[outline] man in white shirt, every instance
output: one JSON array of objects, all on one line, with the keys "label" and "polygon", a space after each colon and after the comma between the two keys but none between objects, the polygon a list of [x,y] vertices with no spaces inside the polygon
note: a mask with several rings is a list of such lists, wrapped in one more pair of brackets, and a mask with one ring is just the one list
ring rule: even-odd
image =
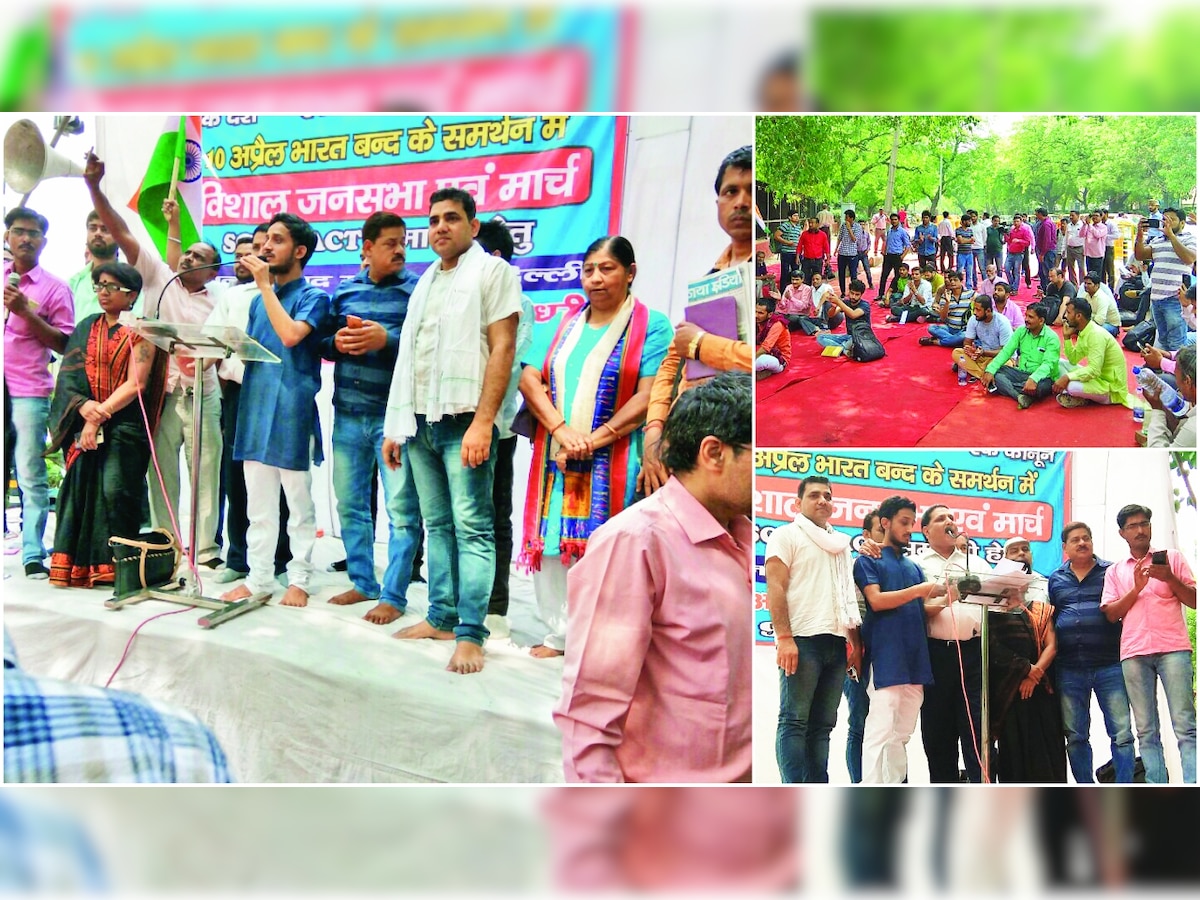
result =
[{"label": "man in white shirt", "polygon": [[[981,782],[980,705],[982,678],[981,643],[981,607],[959,602],[950,603],[943,597],[925,604],[928,617],[928,644],[934,684],[926,687],[921,713],[921,732],[932,783],[959,783],[959,746],[967,776],[972,783]],[[956,544],[960,536],[953,513],[948,507],[939,504],[928,507],[922,514],[921,527],[929,548],[917,561],[929,581],[954,584],[969,571],[989,571],[990,567],[977,557],[970,559]],[[970,706],[964,702],[964,680]]]},{"label": "man in white shirt", "polygon": [[516,270],[501,258],[490,255],[473,240],[480,227],[473,196],[458,188],[444,188],[430,196],[429,240],[439,259],[422,275],[411,297],[400,340],[400,351],[387,404],[382,455],[389,468],[410,465],[428,535],[429,611],[424,621],[398,631],[396,638],[454,640],[457,646],[446,669],[461,674],[479,673],[484,665],[483,644],[489,634],[484,622],[495,577],[493,482],[498,436],[495,421],[509,384],[521,307],[521,286]]},{"label": "man in white shirt", "polygon": [[[84,175],[96,212],[126,258],[144,278],[144,310],[147,317],[177,324],[203,325],[213,308],[217,291],[212,281],[222,264],[218,249],[208,242],[198,241],[183,249],[181,242],[178,204],[172,200],[164,200],[163,212],[168,224],[167,259],[165,263],[153,248],[143,248],[100,187],[106,166],[93,154],[89,154]],[[182,527],[178,507],[180,474],[179,453],[183,446],[190,474],[193,454],[193,396],[196,389],[196,365],[194,359],[172,354],[169,365],[164,406],[154,438],[154,449],[163,484],[151,471],[149,494],[153,525],[173,531]],[[221,400],[216,367],[210,366],[202,372],[201,454],[199,463],[195,562],[213,569],[221,565],[216,537],[222,441],[220,427]]]},{"label": "man in white shirt", "polygon": [[768,603],[774,629],[780,678],[780,706],[776,750],[781,777],[785,783],[828,783],[829,736],[834,727],[845,675],[849,668],[861,671],[860,617],[851,567],[850,538],[827,525],[833,511],[831,484],[825,476],[809,476],[799,484],[799,513],[793,523],[778,527],[767,541],[765,561]]},{"label": "man in white shirt", "polygon": [[1083,229],[1085,222],[1081,217],[1078,210],[1070,210],[1067,227],[1066,250],[1065,264],[1069,279],[1076,284],[1080,285],[1084,272],[1084,250]]},{"label": "man in white shirt", "polygon": [[1083,279],[1083,287],[1086,295],[1092,307],[1092,321],[1109,331],[1114,337],[1118,336],[1121,323],[1120,312],[1115,299],[1111,291],[1098,273],[1088,272]]}]

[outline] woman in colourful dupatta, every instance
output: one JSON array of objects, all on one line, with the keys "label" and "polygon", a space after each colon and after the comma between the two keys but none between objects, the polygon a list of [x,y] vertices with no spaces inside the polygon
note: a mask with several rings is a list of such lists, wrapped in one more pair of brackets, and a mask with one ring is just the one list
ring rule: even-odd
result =
[{"label": "woman in colourful dupatta", "polygon": [[588,302],[563,319],[549,340],[535,340],[525,363],[519,387],[537,424],[525,507],[522,551],[517,562],[532,573],[540,616],[552,631],[531,653],[537,657],[561,656],[565,651],[567,567],[583,556],[592,531],[633,502],[641,454],[641,434],[654,377],[674,335],[667,315],[649,309],[630,292],[637,271],[633,247],[624,236],[606,236],[595,241],[586,251],[581,278]]},{"label": "woman in colourful dupatta", "polygon": [[51,444],[48,452],[63,448],[65,473],[56,501],[56,526],[49,581],[56,587],[86,587],[113,583],[115,571],[109,537],[137,538],[141,531],[142,498],[150,453],[150,439],[137,395],[139,383],[151,431],[156,427],[162,405],[167,356],[116,320],[121,312],[130,309],[139,296],[143,279],[131,265],[113,261],[93,269],[92,276],[102,314],[89,316],[77,325],[68,342],[57,379],[50,419]]}]

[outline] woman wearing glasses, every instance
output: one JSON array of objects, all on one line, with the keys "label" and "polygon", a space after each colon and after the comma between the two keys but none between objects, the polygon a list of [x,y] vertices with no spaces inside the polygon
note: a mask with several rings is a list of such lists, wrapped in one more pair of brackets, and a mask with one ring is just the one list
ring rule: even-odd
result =
[{"label": "woman wearing glasses", "polygon": [[142,287],[142,277],[131,265],[111,261],[93,269],[92,278],[102,312],[79,321],[69,339],[56,382],[50,420],[51,440],[49,451],[63,449],[65,472],[56,503],[56,528],[49,581],[57,587],[87,587],[114,582],[113,556],[108,541],[114,536],[137,538],[141,531],[142,496],[150,453],[150,435],[157,424],[162,405],[167,356],[118,321],[119,314],[133,307]]}]

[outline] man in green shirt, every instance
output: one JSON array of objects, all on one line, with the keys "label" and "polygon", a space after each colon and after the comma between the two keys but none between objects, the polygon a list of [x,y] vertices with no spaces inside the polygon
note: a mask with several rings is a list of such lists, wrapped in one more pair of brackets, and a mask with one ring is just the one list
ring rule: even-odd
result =
[{"label": "man in green shirt", "polygon": [[[1025,410],[1036,401],[1050,395],[1053,389],[1053,377],[1058,371],[1060,344],[1058,336],[1046,325],[1047,309],[1039,304],[1031,304],[1025,311],[1025,325],[1017,329],[987,366],[981,380],[987,388],[1016,400],[1019,409]],[[1007,365],[1015,354],[1017,358],[1014,365]]]},{"label": "man in green shirt", "polygon": [[[1067,303],[1064,314],[1063,347],[1066,358],[1059,367],[1062,373],[1052,386],[1060,405],[1067,408],[1082,406],[1089,402],[1101,404],[1120,403],[1131,408],[1137,401],[1130,397],[1127,388],[1127,373],[1124,355],[1116,339],[1102,327],[1092,322],[1092,308],[1085,296],[1078,296]],[[1078,365],[1086,358],[1086,365]]]},{"label": "man in green shirt", "polygon": [[[68,280],[74,303],[75,322],[79,323],[89,315],[100,314],[102,310],[97,299],[92,279],[93,268],[117,259],[118,250],[116,241],[106,227],[95,210],[90,210],[86,220],[86,247],[88,263]],[[135,304],[135,315],[140,315],[141,296]]]}]

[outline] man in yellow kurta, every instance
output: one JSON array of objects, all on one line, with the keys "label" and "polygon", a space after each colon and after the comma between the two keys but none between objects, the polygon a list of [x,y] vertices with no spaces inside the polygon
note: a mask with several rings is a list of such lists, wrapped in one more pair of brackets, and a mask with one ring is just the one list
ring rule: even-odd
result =
[{"label": "man in yellow kurta", "polygon": [[[1092,322],[1092,308],[1085,296],[1078,296],[1067,303],[1064,314],[1063,348],[1066,359],[1060,362],[1061,375],[1052,386],[1060,405],[1068,408],[1082,406],[1089,402],[1104,404],[1119,403],[1131,408],[1140,402],[1129,395],[1124,354],[1115,338],[1102,327]],[[1079,365],[1081,360],[1086,360],[1086,365]]]}]

